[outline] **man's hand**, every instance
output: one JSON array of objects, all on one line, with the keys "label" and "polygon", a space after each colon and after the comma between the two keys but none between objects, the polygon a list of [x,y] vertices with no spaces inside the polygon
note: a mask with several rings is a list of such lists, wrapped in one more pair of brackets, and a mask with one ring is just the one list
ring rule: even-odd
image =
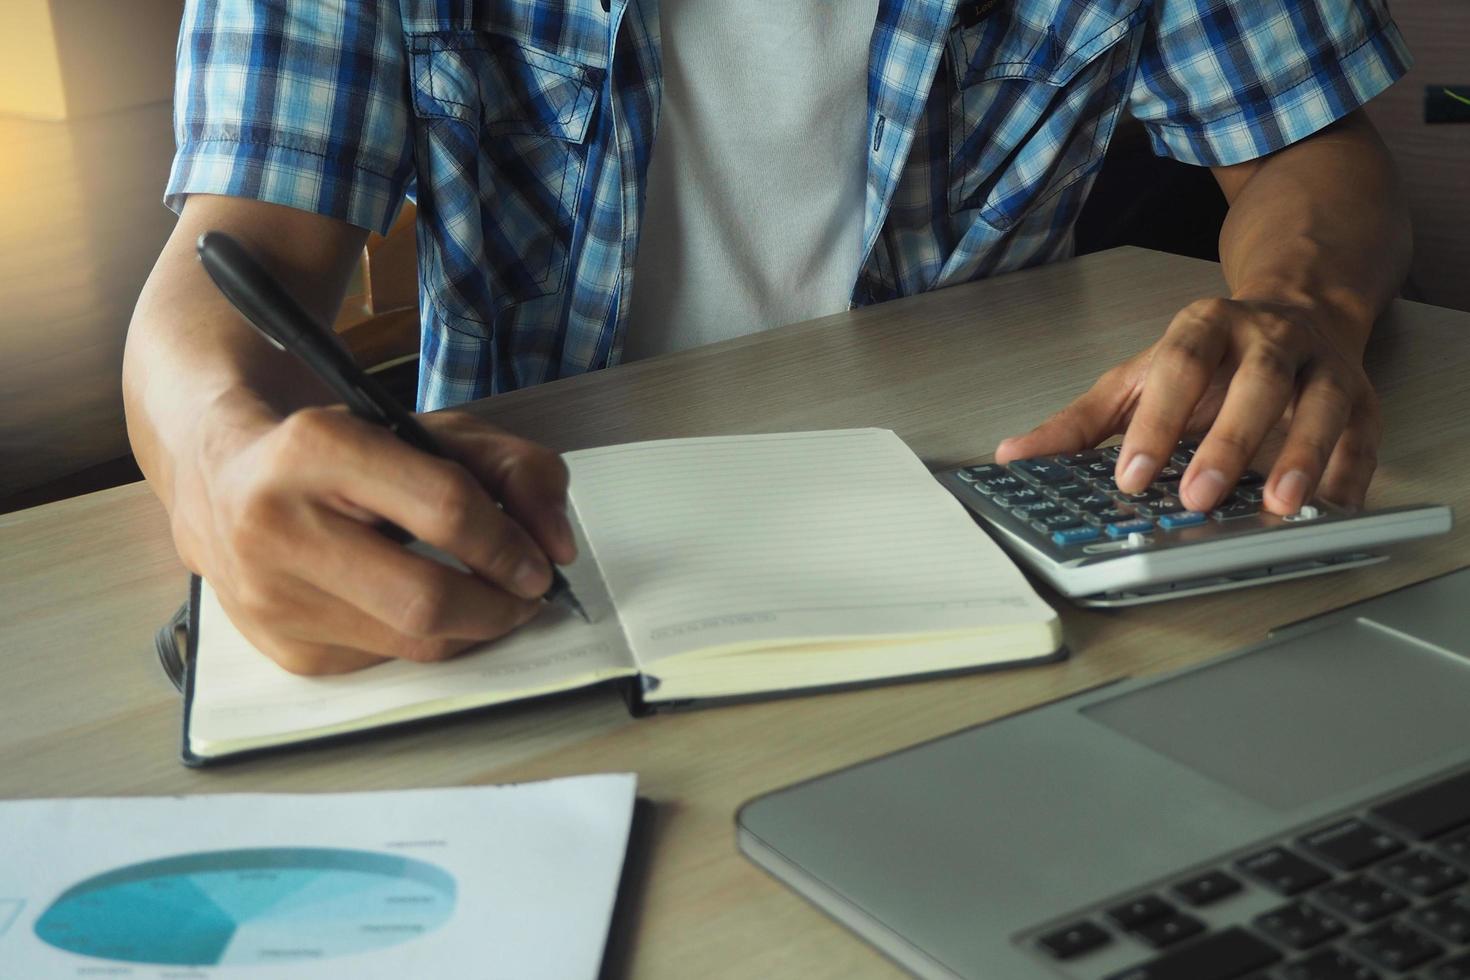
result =
[{"label": "man's hand", "polygon": [[1143,490],[1167,461],[1177,441],[1186,434],[1205,434],[1180,484],[1180,499],[1188,509],[1206,511],[1217,505],[1247,467],[1274,425],[1286,419],[1286,438],[1266,482],[1265,507],[1278,514],[1292,514],[1315,495],[1348,508],[1361,507],[1375,467],[1381,428],[1377,400],[1360,364],[1367,326],[1344,326],[1340,316],[1320,307],[1256,300],[1205,299],[1190,305],[1173,319],[1161,341],[1109,371],[1086,393],[1029,434],[1002,442],[996,454],[999,461],[1084,449],[1124,432],[1115,480],[1125,493]]},{"label": "man's hand", "polygon": [[[304,408],[279,421],[269,411],[244,404],[216,408],[231,417],[202,442],[199,459],[178,469],[171,517],[176,546],[187,565],[208,579],[234,624],[253,644],[289,671],[306,674],[336,673],[395,658],[425,661],[445,659],[472,644],[497,637],[532,618],[550,582],[549,559],[565,564],[576,556],[565,509],[567,471],[557,454],[459,412],[424,415],[420,419],[456,461],[434,458],[409,447],[386,431],[335,409]],[[385,519],[462,561],[474,574],[463,573],[409,551],[374,528]]]},{"label": "man's hand", "polygon": [[1381,431],[1377,400],[1361,367],[1370,328],[1407,274],[1412,236],[1392,160],[1361,109],[1285,149],[1247,162],[1211,168],[1231,207],[1220,235],[1221,264],[1233,298],[1198,300],[1176,316],[1159,342],[1105,374],[1091,390],[1030,434],[1003,442],[995,454],[1000,461],[1091,447],[1117,432],[1125,434],[1114,476],[1121,490],[1143,490],[1184,433],[1204,437],[1180,484],[1181,500],[1191,510],[1213,508],[1254,457],[1273,426],[1285,419],[1286,439],[1266,481],[1265,507],[1278,514],[1291,514],[1314,495],[1351,509],[1362,506],[1374,470]]}]

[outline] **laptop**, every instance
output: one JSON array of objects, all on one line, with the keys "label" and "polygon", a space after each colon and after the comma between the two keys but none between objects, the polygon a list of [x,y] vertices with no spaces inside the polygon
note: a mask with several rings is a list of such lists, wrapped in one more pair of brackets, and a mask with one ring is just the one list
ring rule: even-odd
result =
[{"label": "laptop", "polygon": [[918,976],[996,980],[1369,980],[1375,977],[1470,980],[1470,568],[1278,630],[1260,644],[1163,677],[1118,682],[768,794],[745,805],[737,816],[739,847],[748,857]]}]

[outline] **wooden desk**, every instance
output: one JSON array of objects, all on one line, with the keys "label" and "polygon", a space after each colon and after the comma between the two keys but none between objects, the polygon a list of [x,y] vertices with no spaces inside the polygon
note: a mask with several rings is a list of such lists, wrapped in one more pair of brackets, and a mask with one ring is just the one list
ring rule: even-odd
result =
[{"label": "wooden desk", "polygon": [[[737,855],[731,817],[740,803],[767,790],[1115,678],[1183,665],[1259,638],[1267,628],[1465,565],[1469,531],[1410,546],[1386,565],[1259,589],[1111,613],[1061,606],[1073,658],[1056,666],[632,720],[612,693],[598,692],[436,724],[416,731],[197,772],[178,765],[180,702],[153,660],[151,633],[180,600],[186,579],[172,551],[162,510],[141,483],[0,518],[0,653],[6,664],[0,698],[0,796],[24,796],[376,789],[527,780],[589,772],[633,770],[659,810],[628,972],[637,977],[889,976],[897,972],[885,960]],[[1214,264],[1122,248],[1072,262],[825,319],[494,399],[475,407],[488,418],[563,450],[656,437],[855,426],[892,427],[933,467],[977,460],[1084,389],[1102,368],[1152,342],[1175,310],[1223,287]],[[1400,302],[1379,330],[1369,352],[1372,375],[1384,400],[1387,436],[1371,504],[1445,501],[1470,518],[1470,314]]]}]

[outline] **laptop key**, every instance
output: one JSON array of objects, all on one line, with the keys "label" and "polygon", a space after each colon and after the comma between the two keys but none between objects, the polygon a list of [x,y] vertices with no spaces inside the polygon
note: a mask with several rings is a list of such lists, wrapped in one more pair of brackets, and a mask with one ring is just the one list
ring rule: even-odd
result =
[{"label": "laptop key", "polygon": [[1470,828],[1449,836],[1439,841],[1437,847],[1440,854],[1463,866],[1470,867]]},{"label": "laptop key", "polygon": [[1430,897],[1467,880],[1466,874],[1457,868],[1427,853],[1413,853],[1387,862],[1376,869],[1376,873],[1390,884],[1420,897]]},{"label": "laptop key", "polygon": [[1155,895],[1144,895],[1106,910],[1106,916],[1121,928],[1132,931],[1145,923],[1163,918],[1176,913],[1174,906]]},{"label": "laptop key", "polygon": [[1344,933],[1347,929],[1341,922],[1302,901],[1297,901],[1254,917],[1252,924],[1270,938],[1295,950],[1306,950]]},{"label": "laptop key", "polygon": [[1380,974],[1356,961],[1340,951],[1330,949],[1321,951],[1303,959],[1288,964],[1277,971],[1280,980],[1379,980]]},{"label": "laptop key", "polygon": [[1470,895],[1452,895],[1416,909],[1407,916],[1413,924],[1433,934],[1438,939],[1456,945],[1470,945]]},{"label": "laptop key", "polygon": [[1280,961],[1283,957],[1276,948],[1241,928],[1235,927],[1218,932],[1174,949],[1160,956],[1110,976],[1106,980],[1238,980],[1253,972]]},{"label": "laptop key", "polygon": [[1112,941],[1109,933],[1092,922],[1083,920],[1061,928],[1038,938],[1037,942],[1056,959],[1067,960],[1098,948]]},{"label": "laptop key", "polygon": [[1444,950],[1441,946],[1410,926],[1396,921],[1391,921],[1348,939],[1347,944],[1350,951],[1360,956],[1372,964],[1396,972],[1406,971],[1441,954]]},{"label": "laptop key", "polygon": [[1204,932],[1206,927],[1201,920],[1185,913],[1177,913],[1144,924],[1133,930],[1133,934],[1154,948],[1163,948]]},{"label": "laptop key", "polygon": [[1173,885],[1173,891],[1192,906],[1200,907],[1212,904],[1240,891],[1242,886],[1238,880],[1222,871],[1214,870]]},{"label": "laptop key", "polygon": [[1425,840],[1470,823],[1470,772],[1466,772],[1412,792],[1372,808],[1370,813],[1417,840]]},{"label": "laptop key", "polygon": [[1426,974],[1426,980],[1470,980],[1470,953],[1440,963],[1429,969]]},{"label": "laptop key", "polygon": [[1358,877],[1333,883],[1315,892],[1313,897],[1321,904],[1330,910],[1361,923],[1373,922],[1389,914],[1405,907],[1408,903],[1404,897],[1363,874]]},{"label": "laptop key", "polygon": [[1244,872],[1268,888],[1284,896],[1290,897],[1328,880],[1331,876],[1315,864],[1281,847],[1274,847],[1245,858],[1236,863]]},{"label": "laptop key", "polygon": [[1403,850],[1404,845],[1395,838],[1356,819],[1348,819],[1305,835],[1297,842],[1313,855],[1342,870],[1353,871]]}]

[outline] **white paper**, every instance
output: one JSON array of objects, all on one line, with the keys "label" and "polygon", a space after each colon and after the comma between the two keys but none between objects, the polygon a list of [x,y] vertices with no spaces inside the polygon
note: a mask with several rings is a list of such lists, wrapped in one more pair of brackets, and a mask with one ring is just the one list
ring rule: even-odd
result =
[{"label": "white paper", "polygon": [[599,974],[631,824],[637,776],[617,773],[510,786],[321,795],[240,795],[0,802],[0,978],[128,977],[137,980],[250,980],[336,978],[399,980],[406,977],[595,978]]}]

